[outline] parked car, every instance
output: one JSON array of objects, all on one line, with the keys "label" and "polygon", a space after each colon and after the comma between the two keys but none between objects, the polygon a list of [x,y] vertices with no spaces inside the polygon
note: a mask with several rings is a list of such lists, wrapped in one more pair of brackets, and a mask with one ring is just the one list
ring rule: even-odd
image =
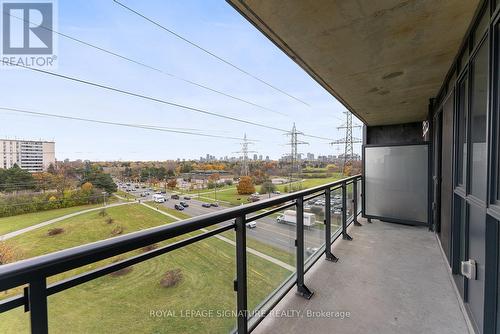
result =
[{"label": "parked car", "polygon": [[180,204],[182,206],[185,208],[189,207],[189,204],[187,202],[181,201]]},{"label": "parked car", "polygon": [[146,193],[142,193],[141,192],[140,197],[146,197],[147,196]]},{"label": "parked car", "polygon": [[173,199],[178,200],[179,198],[179,196],[175,194],[173,194],[172,196],[171,194],[171,199]]},{"label": "parked car", "polygon": [[255,221],[250,222],[246,223],[246,227],[252,229],[257,227],[257,225]]},{"label": "parked car", "polygon": [[253,196],[248,197],[248,201],[251,202],[256,202],[260,200],[260,198],[252,195]]},{"label": "parked car", "polygon": [[166,191],[161,191],[161,194],[166,194]]},{"label": "parked car", "polygon": [[183,200],[191,200],[191,197],[187,196],[182,197],[185,199]]},{"label": "parked car", "polygon": [[203,202],[202,207],[209,208],[211,207],[211,204],[209,203],[204,203]]},{"label": "parked car", "polygon": [[282,193],[279,191],[273,191],[273,194],[277,194],[278,195]]},{"label": "parked car", "polygon": [[216,202],[212,203],[209,205],[212,207],[219,207],[219,204]]},{"label": "parked car", "polygon": [[181,211],[185,210],[184,209],[184,208],[183,206],[179,204],[175,204],[175,206],[174,206],[176,210]]}]

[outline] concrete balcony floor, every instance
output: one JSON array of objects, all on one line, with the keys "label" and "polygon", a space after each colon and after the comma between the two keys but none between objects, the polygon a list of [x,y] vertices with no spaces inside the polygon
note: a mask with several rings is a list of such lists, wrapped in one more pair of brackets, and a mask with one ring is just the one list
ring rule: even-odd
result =
[{"label": "concrete balcony floor", "polygon": [[[423,227],[414,227],[388,223],[375,220],[371,224],[361,218],[362,227],[351,227],[349,232],[354,241],[339,240],[333,247],[333,252],[339,259],[339,263],[333,263],[320,259],[306,275],[306,285],[316,293],[310,300],[297,296],[294,289],[289,292],[273,311],[283,315],[286,310],[299,310],[301,317],[288,317],[268,315],[253,333],[285,333],[289,334],[326,333],[354,334],[363,333],[427,333],[469,333],[469,327],[451,281],[451,277],[440,247],[434,233]],[[345,318],[309,317],[306,310],[337,312],[350,312],[350,316]]]}]

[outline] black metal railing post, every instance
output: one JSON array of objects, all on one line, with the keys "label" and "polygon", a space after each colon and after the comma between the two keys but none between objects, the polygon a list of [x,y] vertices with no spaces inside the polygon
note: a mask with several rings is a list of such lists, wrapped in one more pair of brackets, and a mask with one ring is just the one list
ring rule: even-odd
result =
[{"label": "black metal railing post", "polygon": [[247,301],[247,269],[246,246],[246,217],[243,215],[235,219],[236,239],[236,255],[237,277],[235,283],[235,290],[237,293],[237,329],[239,334],[244,334],[248,333],[248,324]]},{"label": "black metal railing post", "polygon": [[332,254],[331,249],[331,191],[329,188],[325,189],[325,221],[324,219],[325,227],[325,254],[326,260],[332,261],[333,262],[337,262],[338,258]]},{"label": "black metal railing post", "polygon": [[341,187],[342,189],[342,238],[345,240],[352,240],[352,238],[347,232],[347,187],[346,182],[343,182]]},{"label": "black metal railing post", "polygon": [[303,196],[296,199],[296,247],[297,255],[296,253],[297,265],[297,293],[307,299],[311,299],[313,292],[308,289],[304,282],[304,272],[305,274],[304,266],[304,235],[304,200]]},{"label": "black metal railing post", "polygon": [[353,217],[354,225],[358,226],[362,226],[362,225],[358,220],[358,189],[357,180],[354,180],[352,184],[353,184],[353,196],[352,200],[353,206]]},{"label": "black metal railing post", "polygon": [[47,294],[46,277],[37,277],[29,283],[28,290],[28,296],[30,316],[31,326],[31,334],[48,334],[48,322],[47,299]]}]

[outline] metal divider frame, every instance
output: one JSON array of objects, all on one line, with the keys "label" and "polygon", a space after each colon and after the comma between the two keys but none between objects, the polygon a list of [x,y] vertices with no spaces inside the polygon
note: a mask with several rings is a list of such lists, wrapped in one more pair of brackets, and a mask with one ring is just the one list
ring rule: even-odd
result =
[{"label": "metal divider frame", "polygon": [[[432,209],[432,157],[431,142],[415,142],[411,143],[381,144],[363,145],[362,149],[363,151],[363,157],[362,164],[363,162],[362,175],[362,217],[367,218],[368,222],[371,223],[371,219],[377,219],[386,222],[419,226],[426,226],[430,228]],[[427,146],[427,166],[428,170],[427,181],[427,222],[413,221],[367,214],[366,211],[366,149],[374,147],[385,147],[408,146],[417,146],[415,145],[423,146]]]}]

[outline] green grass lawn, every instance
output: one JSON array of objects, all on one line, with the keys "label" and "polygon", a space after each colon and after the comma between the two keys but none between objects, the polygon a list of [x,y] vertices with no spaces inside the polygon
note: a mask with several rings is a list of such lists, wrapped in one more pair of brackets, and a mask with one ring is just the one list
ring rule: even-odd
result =
[{"label": "green grass lawn", "polygon": [[290,192],[290,187],[292,191],[296,191],[300,189],[306,189],[333,182],[342,178],[341,174],[334,176],[326,178],[316,178],[304,179],[304,181],[295,182],[291,186],[288,184],[283,184],[279,185],[276,187],[278,191],[283,192],[288,189]]},{"label": "green grass lawn", "polygon": [[[213,192],[209,194],[205,194],[202,196],[206,198],[209,200],[213,200],[217,199],[218,201],[222,201],[230,203],[232,205],[241,205],[241,203],[245,204],[250,203],[247,201],[248,195],[239,195],[235,187],[234,189],[233,189],[228,190],[221,192],[219,190],[215,196],[214,192]],[[200,198],[200,200],[205,200],[202,198]]]},{"label": "green grass lawn", "polygon": [[[287,252],[283,250],[272,246],[250,237],[247,237],[247,247],[252,248],[261,252],[267,255],[269,255],[286,263],[291,265],[295,265],[295,255]],[[158,205],[158,210],[168,213],[180,219],[186,219],[192,217],[177,210]],[[232,231],[227,231],[219,234],[235,242],[235,233]],[[155,207],[155,202],[147,202],[145,203]],[[217,228],[217,226],[211,226],[206,229],[211,230]]]},{"label": "green grass lawn", "polygon": [[1,235],[18,230],[24,228],[49,220],[86,209],[102,206],[102,204],[97,204],[93,205],[85,205],[65,208],[43,211],[7,217],[0,218],[0,235]]},{"label": "green grass lawn", "polygon": [[[176,190],[179,192],[183,194],[193,194],[203,193],[212,192],[215,190],[206,188],[204,189],[199,189],[201,190],[196,189],[192,190]],[[229,189],[234,188],[237,186],[234,184],[232,185],[225,185],[221,186],[220,184],[217,188],[217,191]]]},{"label": "green grass lawn", "polygon": [[116,192],[117,195],[125,198],[126,199],[131,200],[135,200],[136,198],[137,197],[127,192],[120,190],[119,190],[117,191]]},{"label": "green grass lawn", "polygon": [[[133,266],[131,271],[121,276],[108,275],[49,297],[48,301],[49,317],[49,332],[54,333],[67,333],[69,325],[72,333],[184,333],[193,332],[216,333],[231,331],[235,324],[235,318],[230,315],[218,316],[222,312],[234,311],[236,296],[233,290],[233,280],[235,276],[235,246],[211,236],[211,238]],[[108,208],[106,217],[101,216],[98,211],[79,216],[38,229],[8,240],[7,244],[19,250],[21,255],[19,259],[35,256],[86,243],[111,237],[113,229],[120,225],[125,233],[171,222],[175,220],[138,204]],[[249,253],[248,258],[248,271],[249,307],[254,308],[287,277],[291,272]],[[24,313],[21,307],[0,315],[0,333],[29,333],[29,313]],[[49,283],[97,268],[114,260],[108,259],[49,278]],[[160,281],[166,271],[180,268],[183,278],[177,285],[167,288],[161,286]],[[211,317],[181,317],[182,310],[194,310],[200,312],[212,312]],[[48,230],[56,227],[64,228],[64,232],[54,236],[47,236]],[[159,310],[169,311],[170,316],[152,317],[150,313]],[[0,299],[22,292],[19,288],[1,294]],[[138,250],[119,256],[123,258],[143,251]],[[160,243],[160,246],[181,239],[177,238]],[[107,222],[107,218],[113,218],[112,224]],[[174,212],[181,219],[182,213]]]}]

